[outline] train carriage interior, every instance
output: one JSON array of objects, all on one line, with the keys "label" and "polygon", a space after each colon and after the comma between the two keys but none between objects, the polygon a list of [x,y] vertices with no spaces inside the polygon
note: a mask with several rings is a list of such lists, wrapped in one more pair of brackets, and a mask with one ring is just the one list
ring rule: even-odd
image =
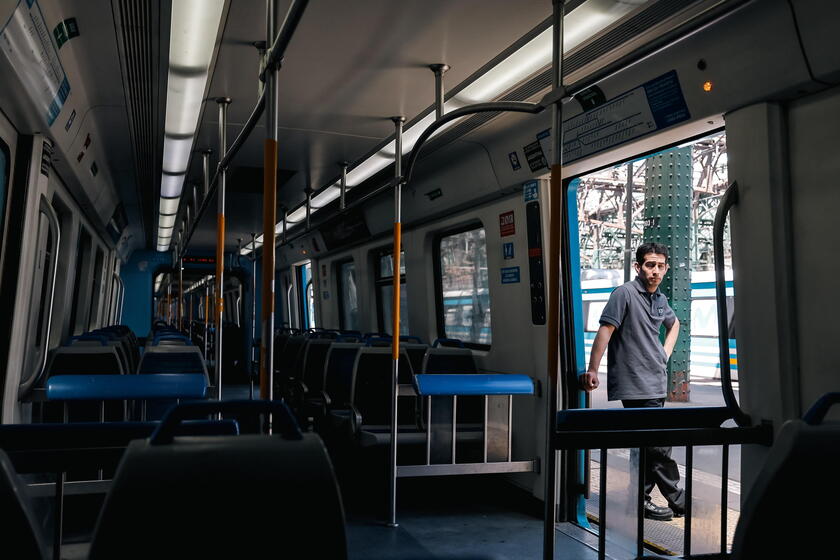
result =
[{"label": "train carriage interior", "polygon": [[840,3],[820,0],[0,0],[0,556],[18,559],[202,558],[497,559],[743,559],[835,557],[840,489],[840,355],[833,289],[840,272],[834,216],[840,203]]}]

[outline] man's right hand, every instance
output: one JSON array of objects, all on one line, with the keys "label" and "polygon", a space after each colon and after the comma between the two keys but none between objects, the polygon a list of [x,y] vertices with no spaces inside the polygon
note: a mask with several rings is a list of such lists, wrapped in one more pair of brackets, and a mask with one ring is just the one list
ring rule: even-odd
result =
[{"label": "man's right hand", "polygon": [[582,389],[588,392],[598,388],[599,384],[599,380],[597,371],[589,371],[580,376],[580,381]]}]

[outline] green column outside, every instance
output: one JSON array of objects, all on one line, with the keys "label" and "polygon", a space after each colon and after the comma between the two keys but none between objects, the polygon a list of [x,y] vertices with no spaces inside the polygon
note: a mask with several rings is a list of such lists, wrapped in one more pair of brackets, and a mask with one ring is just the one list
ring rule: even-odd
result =
[{"label": "green column outside", "polygon": [[[663,281],[660,288],[667,298],[681,324],[680,333],[667,367],[668,401],[689,402],[690,360],[690,319],[691,315],[690,286],[690,240],[692,191],[692,147],[671,149],[646,159],[645,200],[644,218],[645,222],[644,241],[665,244],[670,250],[670,269]],[[664,340],[664,327],[660,335]]]}]

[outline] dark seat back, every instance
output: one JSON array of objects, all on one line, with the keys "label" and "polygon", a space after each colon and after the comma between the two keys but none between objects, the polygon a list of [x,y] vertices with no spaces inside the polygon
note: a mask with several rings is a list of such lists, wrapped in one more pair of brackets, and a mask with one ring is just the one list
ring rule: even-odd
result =
[{"label": "dark seat back", "polygon": [[[472,350],[465,348],[460,348],[439,346],[428,349],[423,359],[423,373],[432,374],[474,374],[478,373]],[[457,422],[463,424],[474,424],[483,422],[484,416],[484,397],[470,396],[468,397],[458,397]],[[433,408],[437,402],[442,401],[445,397],[433,397]]]},{"label": "dark seat back", "polygon": [[[393,361],[390,348],[374,347],[364,347],[359,350],[354,368],[351,401],[354,406],[361,414],[363,425],[389,425],[391,416],[391,394]],[[404,397],[399,400],[398,424],[415,424],[416,406],[416,397]],[[401,353],[399,364],[399,384],[411,384],[413,373],[406,353]]]},{"label": "dark seat back", "polygon": [[333,343],[328,350],[324,372],[323,390],[329,397],[333,406],[340,407],[350,402],[352,390],[353,372],[357,353],[364,345],[360,343]]},{"label": "dark seat back", "polygon": [[89,559],[172,557],[193,558],[255,558],[280,557],[347,558],[343,510],[336,480],[325,448],[318,435],[306,434],[300,439],[288,440],[279,435],[253,435],[177,438],[171,444],[152,444],[148,439],[131,442],[122,459],[101,512],[91,544]]},{"label": "dark seat back", "polygon": [[[747,560],[763,558],[826,558],[836,556],[836,543],[834,536],[838,523],[837,505],[840,501],[840,423],[810,425],[800,420],[793,420],[785,423],[778,435],[763,468],[753,485],[742,507],[733,542],[733,560]],[[790,538],[792,513],[795,504],[807,504],[807,536],[803,538]]]},{"label": "dark seat back", "polygon": [[323,388],[324,370],[328,352],[333,342],[331,339],[322,338],[308,341],[305,351],[303,362],[302,380],[305,384],[310,394],[318,394]]},{"label": "dark seat back", "polygon": [[32,512],[25,486],[20,480],[5,452],[0,449],[0,519],[2,519],[2,548],[4,557],[25,560],[41,560],[47,557],[43,539],[40,529]]}]

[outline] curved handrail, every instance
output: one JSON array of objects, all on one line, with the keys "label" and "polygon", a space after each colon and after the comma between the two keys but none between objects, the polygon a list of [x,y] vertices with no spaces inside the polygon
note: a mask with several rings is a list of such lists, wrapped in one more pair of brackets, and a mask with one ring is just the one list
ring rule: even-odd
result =
[{"label": "curved handrail", "polygon": [[518,112],[535,114],[544,110],[546,106],[542,104],[524,102],[503,101],[472,104],[452,111],[445,114],[436,120],[419,136],[410,153],[402,180],[405,185],[410,181],[414,166],[421,150],[425,143],[436,131],[449,122],[464,116],[488,112]]},{"label": "curved handrail", "polygon": [[810,425],[817,425],[821,424],[830,407],[835,404],[840,403],[840,392],[829,392],[818,399],[803,416],[803,421]]},{"label": "curved handrail", "polygon": [[740,427],[750,425],[750,419],[741,409],[736,399],[732,385],[729,349],[729,336],[724,264],[723,235],[727,215],[731,207],[738,202],[738,189],[737,182],[733,181],[727,188],[720,201],[714,221],[713,232],[713,246],[715,266],[715,282],[718,324],[718,333],[721,379],[722,390],[726,407],[732,412],[733,418]]},{"label": "curved handrail", "polygon": [[198,401],[183,403],[170,408],[155,431],[150,438],[150,445],[171,444],[181,422],[195,416],[203,416],[220,413],[225,414],[248,414],[253,415],[266,414],[273,414],[274,433],[279,435],[288,440],[299,440],[303,438],[297,422],[286,404],[281,401],[247,400],[235,400],[231,401]]}]

